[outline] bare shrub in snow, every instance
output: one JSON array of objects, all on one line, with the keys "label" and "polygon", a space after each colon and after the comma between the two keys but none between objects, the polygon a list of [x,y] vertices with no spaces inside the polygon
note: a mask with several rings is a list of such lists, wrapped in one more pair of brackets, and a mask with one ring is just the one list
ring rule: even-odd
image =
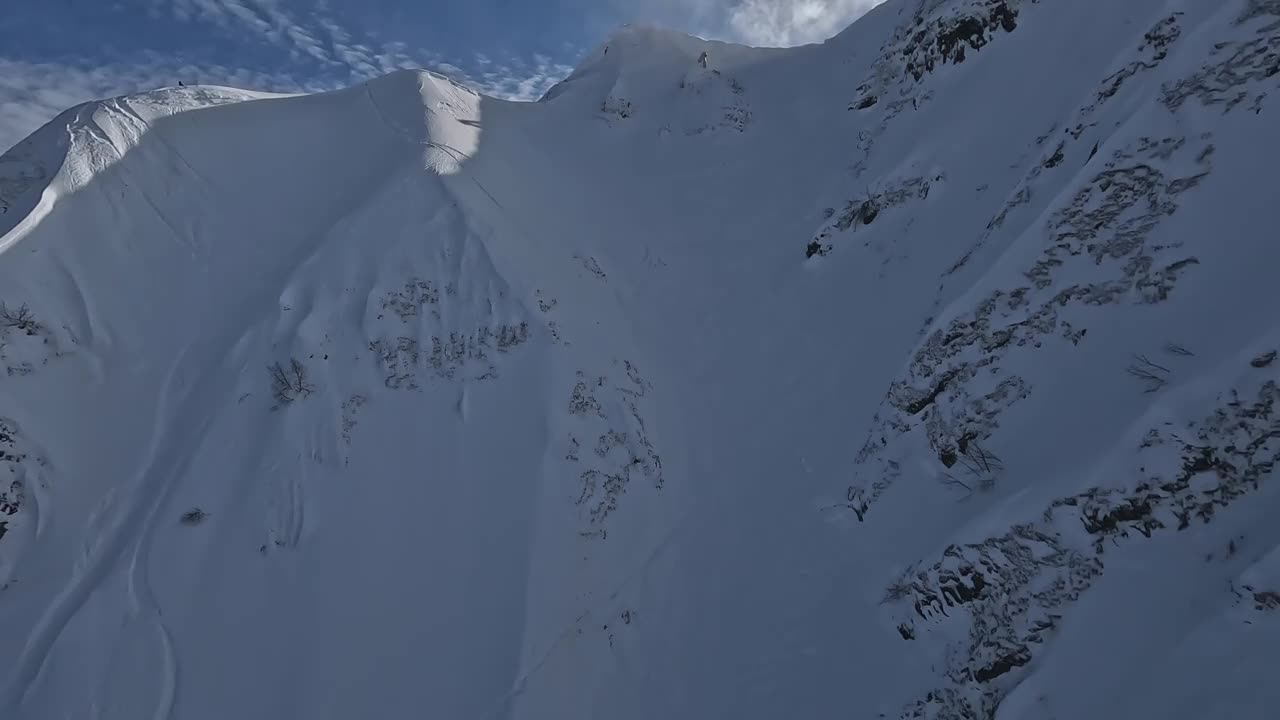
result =
[{"label": "bare shrub in snow", "polygon": [[963,480],[950,473],[943,473],[938,479],[943,486],[963,488],[969,494],[976,492],[987,492],[994,489],[998,475],[1004,470],[1004,463],[999,456],[983,447],[974,436],[967,434],[959,439],[955,448],[944,453],[941,458],[944,465],[949,468],[955,466],[962,470]]},{"label": "bare shrub in snow", "polygon": [[897,602],[911,596],[913,591],[914,571],[914,567],[911,567],[887,586],[881,600],[881,604],[888,604]]},{"label": "bare shrub in snow", "polygon": [[966,476],[966,480],[962,480],[950,473],[943,473],[939,478],[939,482],[945,486],[961,488],[966,491],[965,499],[975,493],[987,493],[996,487],[996,477],[992,475],[976,475]]},{"label": "bare shrub in snow", "polygon": [[272,386],[272,395],[280,407],[287,405],[312,393],[315,389],[314,385],[309,382],[306,367],[296,358],[291,358],[287,367],[280,362],[276,362],[268,367]]},{"label": "bare shrub in snow", "polygon": [[862,224],[867,225],[872,224],[880,212],[881,205],[879,196],[868,187],[865,190],[865,196],[858,214],[858,219]]},{"label": "bare shrub in snow", "polygon": [[959,487],[971,493],[974,489],[972,485],[964,481],[957,478],[953,475],[949,473],[943,473],[938,478],[940,483],[947,487]]},{"label": "bare shrub in snow", "polygon": [[1144,392],[1153,393],[1164,387],[1168,382],[1169,369],[1152,362],[1145,355],[1135,355],[1133,361],[1126,369],[1127,373],[1143,382],[1145,386]]},{"label": "bare shrub in snow", "polygon": [[183,513],[180,518],[180,522],[184,525],[191,526],[199,525],[208,517],[208,513],[204,511],[200,508],[196,507],[189,510]]},{"label": "bare shrub in snow", "polygon": [[962,438],[959,444],[960,453],[959,462],[972,476],[993,480],[996,475],[1004,469],[1004,464],[1000,457],[985,448],[975,439]]},{"label": "bare shrub in snow", "polygon": [[34,318],[32,311],[25,303],[16,309],[11,308],[6,304],[0,301],[0,326],[9,329],[13,329],[24,332],[28,335],[35,335],[43,328]]}]

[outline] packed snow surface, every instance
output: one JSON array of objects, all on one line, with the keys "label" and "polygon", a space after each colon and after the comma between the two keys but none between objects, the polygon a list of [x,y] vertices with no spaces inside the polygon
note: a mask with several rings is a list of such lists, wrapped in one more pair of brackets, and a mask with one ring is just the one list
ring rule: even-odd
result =
[{"label": "packed snow surface", "polygon": [[335,93],[279,97],[215,87],[173,88],[74,107],[0,158],[0,547],[0,717],[13,720],[550,719],[604,718],[1269,719],[1280,713],[1280,481],[1280,255],[1275,222],[1280,131],[1280,3],[1275,0],[890,0],[827,43],[787,50],[743,48],[642,27],[622,29],[537,104],[483,98],[435,73],[401,72]]}]

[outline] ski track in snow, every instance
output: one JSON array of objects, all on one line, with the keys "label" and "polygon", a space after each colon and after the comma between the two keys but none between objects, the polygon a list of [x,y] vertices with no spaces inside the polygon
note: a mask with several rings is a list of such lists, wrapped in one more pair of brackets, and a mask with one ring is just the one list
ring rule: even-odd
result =
[{"label": "ski track in snow", "polygon": [[[2,704],[17,713],[28,688],[36,680],[52,648],[62,632],[125,553],[129,553],[128,593],[133,613],[147,617],[157,626],[157,637],[163,651],[164,664],[160,671],[160,696],[156,718],[169,718],[176,690],[178,668],[169,631],[163,624],[161,609],[157,606],[147,579],[147,563],[157,517],[176,479],[182,477],[198,442],[215,417],[208,409],[218,405],[213,396],[212,378],[196,378],[197,387],[188,385],[194,380],[183,375],[191,367],[199,367],[189,359],[209,349],[187,347],[166,373],[157,405],[149,447],[138,480],[122,507],[112,508],[114,519],[91,540],[86,562],[79,565],[31,631],[4,694]],[[183,412],[183,408],[204,408],[204,410]]]}]

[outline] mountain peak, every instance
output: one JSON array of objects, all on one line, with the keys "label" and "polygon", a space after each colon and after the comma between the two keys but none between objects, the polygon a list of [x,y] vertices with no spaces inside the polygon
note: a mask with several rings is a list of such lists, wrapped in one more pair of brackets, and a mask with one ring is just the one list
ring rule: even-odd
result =
[{"label": "mountain peak", "polygon": [[703,38],[649,24],[628,24],[620,27],[581,60],[572,73],[546,93],[542,99],[548,100],[558,96],[587,77],[631,78],[643,83],[646,76],[659,80],[672,72],[680,73],[699,66],[704,60],[708,68],[730,66],[775,50],[752,48],[748,46]]}]

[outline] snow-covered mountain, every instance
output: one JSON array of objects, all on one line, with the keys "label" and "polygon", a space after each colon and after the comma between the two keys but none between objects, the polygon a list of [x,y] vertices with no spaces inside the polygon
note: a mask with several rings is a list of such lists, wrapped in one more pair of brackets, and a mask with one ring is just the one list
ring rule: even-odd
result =
[{"label": "snow-covered mountain", "polygon": [[730,718],[1275,718],[1280,700],[1272,675],[1280,657],[1280,484],[1272,474],[1280,449],[1280,256],[1275,227],[1280,129],[1280,3],[1275,0],[891,0],[825,44],[786,50],[747,49],[646,28],[624,28],[537,104],[483,98],[435,73],[403,72],[339,92],[286,98],[215,87],[173,88],[74,107],[0,158],[0,465],[0,718],[119,720]]}]

